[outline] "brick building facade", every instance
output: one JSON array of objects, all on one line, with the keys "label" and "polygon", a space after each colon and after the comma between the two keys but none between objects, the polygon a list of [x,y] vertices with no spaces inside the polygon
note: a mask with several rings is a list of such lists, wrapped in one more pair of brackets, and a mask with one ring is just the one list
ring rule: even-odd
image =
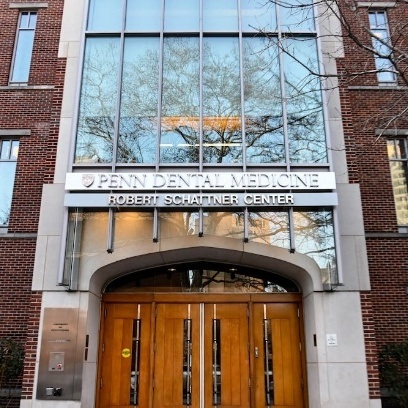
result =
[{"label": "brick building facade", "polygon": [[[55,164],[61,111],[62,88],[64,79],[65,60],[58,58],[58,51],[64,1],[52,1],[46,2],[18,2],[0,1],[0,12],[1,35],[0,44],[0,143],[2,147],[2,159],[8,159],[6,151],[10,142],[18,142],[18,153],[12,201],[8,220],[0,224],[0,317],[2,322],[0,332],[1,339],[10,337],[25,345],[26,357],[26,367],[24,371],[32,384],[34,372],[30,365],[30,360],[35,363],[40,309],[35,307],[35,299],[39,297],[32,291],[32,273],[34,268],[38,226],[43,185],[52,182]],[[35,13],[38,18],[28,80],[24,83],[12,83],[11,78],[15,56],[16,35],[23,14],[29,12]],[[4,160],[0,165],[2,173],[1,184],[5,181],[4,174],[8,161]],[[8,395],[7,384],[2,383],[3,390],[2,397]],[[1,200],[8,199],[2,190]],[[18,388],[22,388],[20,379]]]},{"label": "brick building facade", "polygon": [[[272,163],[249,160],[250,144],[239,158],[219,166],[205,157],[205,136],[200,136],[201,147],[197,164],[185,154],[183,166],[174,157],[144,161],[140,158],[106,158],[110,150],[138,150],[131,144],[125,146],[127,119],[136,135],[138,124],[131,122],[132,108],[123,113],[120,109],[136,96],[125,91],[129,85],[123,72],[116,80],[120,96],[115,104],[113,147],[105,152],[99,145],[105,131],[101,124],[102,114],[89,113],[97,103],[87,82],[97,67],[88,62],[104,47],[105,38],[113,38],[111,46],[104,49],[110,64],[114,64],[115,40],[121,38],[119,64],[128,58],[127,43],[144,37],[150,41],[137,46],[149,48],[157,38],[163,48],[168,38],[200,38],[199,60],[204,62],[197,75],[205,71],[206,54],[213,37],[236,38],[241,52],[252,31],[244,28],[245,12],[239,11],[239,28],[206,28],[206,9],[199,11],[205,25],[187,30],[166,27],[167,0],[161,28],[139,29],[109,26],[119,12],[105,0],[0,1],[0,201],[0,212],[0,262],[0,338],[11,337],[25,345],[24,372],[17,384],[22,396],[12,401],[23,408],[41,408],[57,399],[62,406],[101,407],[118,404],[115,391],[108,392],[95,384],[103,384],[110,367],[120,371],[126,390],[135,399],[134,369],[126,368],[128,354],[133,356],[135,351],[123,343],[112,355],[120,351],[121,367],[117,367],[102,351],[107,343],[109,351],[111,323],[126,338],[127,311],[109,321],[111,311],[121,309],[123,303],[133,306],[132,322],[136,322],[152,304],[179,304],[195,310],[190,297],[160,298],[162,287],[139,283],[150,273],[159,279],[165,269],[167,278],[186,263],[191,281],[196,267],[202,276],[214,269],[223,276],[225,288],[235,280],[235,269],[280,287],[288,296],[269,293],[264,308],[295,304],[304,315],[298,324],[302,349],[298,370],[281,376],[301,375],[302,389],[287,397],[281,406],[377,408],[392,403],[379,379],[379,352],[386,344],[405,342],[408,336],[408,228],[407,217],[408,147],[407,86],[403,76],[389,76],[389,69],[353,41],[343,29],[341,36],[335,16],[325,14],[317,30],[298,20],[301,29],[271,31],[272,38],[286,35],[316,43],[326,72],[335,69],[339,86],[323,88],[322,106],[328,150],[327,161],[295,160],[289,164],[290,146],[297,139],[290,134],[292,106],[285,100],[281,115],[286,158]],[[260,243],[272,217],[256,225],[248,214],[274,214],[274,207],[232,207],[171,208],[108,206],[88,188],[87,181],[65,184],[66,173],[79,177],[103,175],[192,172],[216,177],[218,172],[251,172],[259,178],[262,172],[295,173],[335,173],[336,187],[321,188],[338,198],[338,205],[310,198],[313,203],[279,208],[279,214],[288,213],[287,238],[282,238],[283,244]],[[396,2],[357,2],[353,8],[341,8],[345,20],[355,24],[352,30],[371,44],[371,37],[364,38],[364,25],[384,17],[394,45],[408,50],[400,23],[408,18],[407,4]],[[316,216],[334,214],[325,231],[332,231],[337,269],[332,280],[331,264],[323,266],[300,245],[298,218],[309,206]],[[166,51],[156,54],[162,74],[158,75],[161,123],[158,137],[188,113],[165,113],[166,87],[175,77],[166,76]],[[202,135],[217,115],[206,116],[206,76],[201,77],[198,115],[184,122],[184,128],[201,121]],[[256,350],[254,360],[249,356],[252,383],[265,383],[257,378],[257,336],[249,330],[248,341]],[[195,220],[184,233],[172,228],[179,214],[191,214],[196,210]],[[390,163],[397,162],[405,174],[400,181],[402,194],[397,191]],[[219,217],[222,210],[225,218],[217,232],[210,232],[211,211]],[[243,134],[250,133],[245,105],[246,91],[241,91]],[[144,391],[151,406],[160,405],[149,379]],[[240,302],[247,303],[251,318],[256,315],[257,294],[250,302],[242,293]],[[51,331],[65,326],[72,337],[52,337]],[[200,375],[190,372],[194,384],[207,382],[204,367]],[[153,357],[146,378],[160,378]],[[117,18],[123,22],[126,14],[140,23],[136,7]],[[237,220],[232,234],[225,233],[241,209],[243,222]],[[12,201],[2,181],[12,177]],[[230,304],[228,293],[222,299],[211,293],[215,303]],[[72,348],[50,348],[50,343],[71,343]],[[293,91],[283,79],[281,98]],[[93,158],[80,144],[97,146]],[[125,224],[133,224],[142,238],[135,238]],[[225,190],[228,200],[242,199],[232,190]],[[205,366],[206,340],[203,334],[201,363]],[[266,394],[277,401],[281,398],[277,378],[275,394]],[[146,195],[161,192],[151,185],[141,192]],[[249,395],[250,406],[258,406],[258,394]],[[205,307],[200,305],[201,321],[205,333]],[[136,2],[123,0],[123,9],[135,7]],[[239,75],[246,77],[246,61],[239,66]],[[296,71],[282,56],[278,64]],[[102,98],[117,97],[100,87]],[[113,67],[103,80],[111,86]],[[338,29],[328,40],[321,32]],[[158,143],[156,154],[167,144],[165,138]],[[198,304],[205,305],[210,301],[202,293]],[[23,51],[20,56],[18,38],[23,38]],[[320,192],[304,188],[303,193],[313,195]],[[384,31],[384,23],[370,29]],[[315,246],[316,252],[328,252],[326,248]],[[256,200],[246,189],[246,200]],[[153,7],[144,19],[159,11]],[[388,74],[378,77],[378,67]],[[237,89],[247,86],[242,78]],[[233,117],[234,133],[239,119]],[[173,198],[170,184],[165,192]],[[254,193],[264,192],[258,184]],[[184,194],[196,193],[193,187]],[[288,194],[283,187],[277,193]],[[280,374],[277,364],[272,371]]]},{"label": "brick building facade", "polygon": [[[375,59],[345,33],[344,52],[344,59],[338,60],[338,65],[343,72],[363,72],[362,67],[367,71],[365,75],[346,76],[341,87],[343,104],[342,108],[349,175],[353,183],[358,183],[360,187],[371,287],[371,292],[362,293],[362,303],[366,305],[366,343],[367,363],[373,365],[371,395],[376,396],[381,388],[383,397],[383,406],[394,406],[392,400],[386,398],[389,394],[375,372],[378,365],[378,355],[387,344],[403,343],[407,341],[408,334],[407,317],[408,312],[407,279],[408,264],[406,255],[408,248],[406,221],[407,198],[405,181],[405,191],[398,199],[398,183],[390,165],[393,159],[390,149],[390,144],[396,141],[406,146],[408,118],[406,114],[407,98],[406,55],[407,49],[406,28],[402,22],[406,20],[408,11],[405,5],[397,1],[392,3],[380,2],[369,3],[357,2],[355,8],[344,8],[348,20],[354,23],[353,29],[370,47],[372,40],[362,28],[361,20],[367,24],[367,16],[376,13],[384,15],[389,37],[387,41],[400,49],[394,53],[393,60],[397,65],[391,70],[402,70],[403,74],[391,78],[391,82],[382,82],[378,76]],[[398,201],[405,212],[404,222],[396,211]],[[407,174],[406,151],[401,153],[405,160],[405,180]],[[403,55],[400,59],[398,51]]]}]

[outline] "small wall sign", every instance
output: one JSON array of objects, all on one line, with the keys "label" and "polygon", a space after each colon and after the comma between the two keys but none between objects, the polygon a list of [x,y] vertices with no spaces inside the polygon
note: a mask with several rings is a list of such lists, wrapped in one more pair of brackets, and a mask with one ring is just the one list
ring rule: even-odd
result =
[{"label": "small wall sign", "polygon": [[338,345],[337,338],[337,334],[326,334],[326,342],[327,346],[332,347],[337,347]]}]

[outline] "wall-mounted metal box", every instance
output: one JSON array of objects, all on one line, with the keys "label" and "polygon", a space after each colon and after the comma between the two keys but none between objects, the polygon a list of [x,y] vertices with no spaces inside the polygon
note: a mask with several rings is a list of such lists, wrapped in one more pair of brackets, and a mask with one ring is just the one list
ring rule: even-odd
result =
[{"label": "wall-mounted metal box", "polygon": [[81,316],[78,308],[45,308],[44,313],[40,358],[37,388],[37,399],[56,400],[80,400],[81,394],[82,375],[85,344],[85,319]]}]

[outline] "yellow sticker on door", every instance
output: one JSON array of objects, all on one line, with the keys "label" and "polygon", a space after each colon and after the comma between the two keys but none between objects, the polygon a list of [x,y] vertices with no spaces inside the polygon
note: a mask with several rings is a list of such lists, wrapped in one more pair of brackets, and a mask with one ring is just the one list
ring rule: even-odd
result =
[{"label": "yellow sticker on door", "polygon": [[129,348],[124,348],[122,351],[122,357],[125,358],[129,358],[131,356],[131,352]]}]

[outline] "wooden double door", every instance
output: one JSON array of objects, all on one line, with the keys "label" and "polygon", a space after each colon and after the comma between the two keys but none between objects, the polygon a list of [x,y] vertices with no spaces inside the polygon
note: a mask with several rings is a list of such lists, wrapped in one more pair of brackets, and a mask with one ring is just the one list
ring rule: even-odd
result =
[{"label": "wooden double door", "polygon": [[283,295],[194,296],[156,295],[149,299],[105,303],[100,352],[99,387],[97,402],[99,408],[115,407],[172,408],[191,407],[196,408],[221,407],[226,408],[305,407],[304,376],[300,330],[299,303]]}]

